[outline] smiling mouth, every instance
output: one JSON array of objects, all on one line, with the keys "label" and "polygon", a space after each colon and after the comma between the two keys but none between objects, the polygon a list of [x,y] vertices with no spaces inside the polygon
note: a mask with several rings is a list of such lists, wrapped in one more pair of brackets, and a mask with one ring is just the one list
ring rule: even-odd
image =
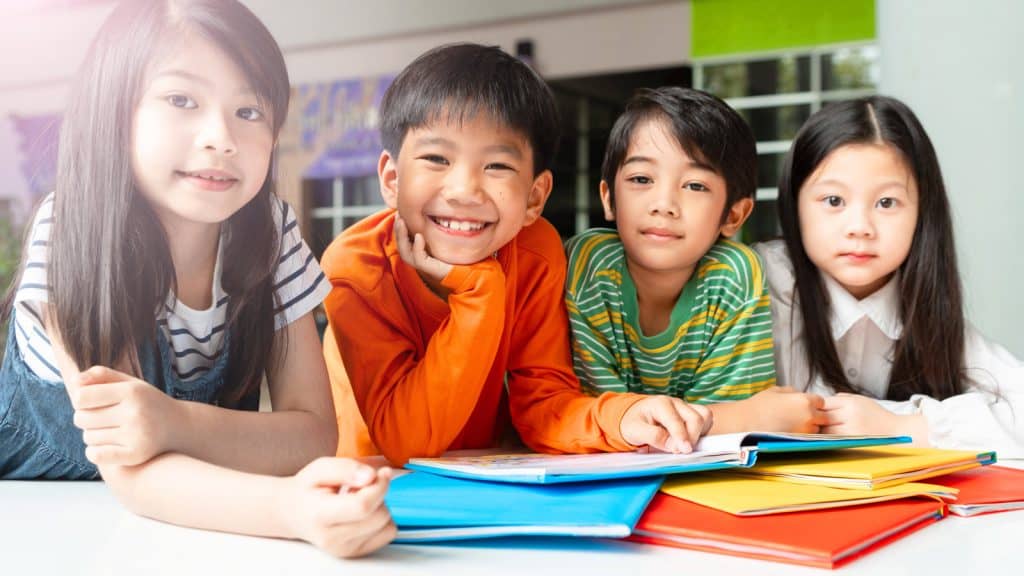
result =
[{"label": "smiling mouth", "polygon": [[474,220],[462,220],[436,217],[430,216],[430,220],[443,229],[457,233],[473,233],[478,232],[489,226],[492,223]]},{"label": "smiling mouth", "polygon": [[237,181],[237,179],[225,173],[220,172],[198,171],[178,171],[177,173],[182,176],[191,178],[195,178],[212,182],[227,183]]}]

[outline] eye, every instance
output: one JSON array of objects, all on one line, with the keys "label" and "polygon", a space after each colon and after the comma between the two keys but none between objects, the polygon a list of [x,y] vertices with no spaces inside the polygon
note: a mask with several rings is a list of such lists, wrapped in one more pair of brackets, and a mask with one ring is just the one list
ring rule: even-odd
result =
[{"label": "eye", "polygon": [[511,171],[516,170],[511,166],[507,164],[501,163],[490,163],[484,168],[487,170],[494,170]]},{"label": "eye", "polygon": [[187,109],[192,109],[197,108],[197,103],[187,96],[179,94],[173,94],[166,97],[168,103],[175,107]]},{"label": "eye", "polygon": [[258,121],[264,118],[263,112],[256,108],[250,107],[244,107],[236,110],[236,116],[242,119],[250,121]]},{"label": "eye", "polygon": [[627,181],[635,184],[644,185],[652,184],[654,182],[652,178],[642,175],[635,176],[627,177]]},{"label": "eye", "polygon": [[703,192],[707,192],[711,190],[708,187],[702,183],[698,182],[689,182],[683,185],[683,189],[691,190],[696,191]]},{"label": "eye", "polygon": [[841,197],[834,195],[829,195],[822,199],[828,206],[833,207],[839,207],[843,205],[843,200]]},{"label": "eye", "polygon": [[426,154],[418,157],[418,159],[427,161],[426,162],[440,166],[445,166],[449,165],[448,160],[442,156],[434,154]]},{"label": "eye", "polygon": [[895,198],[887,197],[880,198],[877,203],[877,206],[884,209],[889,209],[894,208],[898,206],[898,202]]}]

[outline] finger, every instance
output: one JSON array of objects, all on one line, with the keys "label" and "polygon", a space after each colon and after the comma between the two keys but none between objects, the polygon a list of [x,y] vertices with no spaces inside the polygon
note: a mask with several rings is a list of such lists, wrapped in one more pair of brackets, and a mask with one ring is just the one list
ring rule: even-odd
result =
[{"label": "finger", "polygon": [[100,446],[87,446],[85,453],[87,459],[91,462],[97,465],[111,464],[126,465],[136,464],[131,460],[131,451],[126,447],[118,445],[102,445]]},{"label": "finger", "polygon": [[120,438],[121,428],[117,427],[106,428],[88,429],[83,430],[82,436],[84,443],[88,446],[115,445],[121,445]]},{"label": "finger", "polygon": [[121,382],[111,382],[109,383],[97,383],[93,385],[80,387],[74,394],[75,398],[73,404],[76,410],[87,410],[103,408],[113,406],[119,403],[124,398],[125,390]]},{"label": "finger", "polygon": [[412,251],[412,247],[410,242],[407,228],[405,223],[400,217],[396,216],[394,227],[394,232],[399,253],[402,260],[410,264],[413,264]]},{"label": "finger", "polygon": [[363,555],[384,545],[392,539],[395,532],[391,518],[386,509],[382,509],[373,517],[365,521],[352,524],[342,524],[329,528],[325,539],[324,546],[330,553],[342,557],[355,557]]},{"label": "finger", "polygon": [[379,509],[383,507],[385,510],[384,498],[389,484],[385,481],[381,481],[352,492],[342,492],[328,496],[323,501],[317,513],[319,519],[326,526],[349,523],[360,522],[372,515]]},{"label": "finger", "polygon": [[834,410],[841,408],[846,405],[844,398],[836,395],[823,398],[821,408],[822,409],[827,411]]},{"label": "finger", "polygon": [[325,487],[337,490],[345,486],[361,488],[371,484],[375,481],[377,475],[372,467],[347,458],[340,458],[324,457],[313,461],[297,474],[308,486]]},{"label": "finger", "polygon": [[826,426],[834,423],[834,419],[830,414],[837,416],[837,414],[819,410],[814,410],[811,421],[818,426]]},{"label": "finger", "polygon": [[[673,404],[677,413],[684,422],[686,432],[686,439],[691,448],[697,444],[705,425],[704,418],[694,405],[689,404],[680,399],[673,399]],[[683,450],[687,452],[691,450]]]},{"label": "finger", "polygon": [[416,233],[413,238],[413,255],[418,267],[423,268],[428,264],[430,258],[426,250],[426,245],[424,236],[420,233]]},{"label": "finger", "polygon": [[75,426],[82,430],[93,429],[110,428],[117,427],[120,423],[120,417],[116,406],[104,408],[83,410],[76,410],[73,418],[73,422]]},{"label": "finger", "polygon": [[[659,402],[654,408],[652,415],[656,424],[660,425],[668,434],[667,451],[676,452],[692,452],[692,443],[689,439],[688,427],[686,422],[680,413],[681,409],[672,398],[666,402]],[[679,401],[682,406],[686,405]],[[702,427],[697,425],[698,430]]]},{"label": "finger", "polygon": [[824,405],[824,399],[821,395],[810,393],[805,394],[808,401],[809,405],[812,409],[822,409]]},{"label": "finger", "polygon": [[128,380],[130,376],[116,370],[103,366],[93,366],[88,369],[78,374],[78,381],[79,385],[86,385]]},{"label": "finger", "polygon": [[354,551],[354,557],[364,556],[383,547],[393,541],[397,534],[397,527],[388,514],[388,522],[369,538],[363,541],[361,545]]},{"label": "finger", "polygon": [[702,436],[706,434],[712,427],[714,419],[713,413],[707,405],[691,405],[696,412],[703,418],[704,427],[701,431]]}]

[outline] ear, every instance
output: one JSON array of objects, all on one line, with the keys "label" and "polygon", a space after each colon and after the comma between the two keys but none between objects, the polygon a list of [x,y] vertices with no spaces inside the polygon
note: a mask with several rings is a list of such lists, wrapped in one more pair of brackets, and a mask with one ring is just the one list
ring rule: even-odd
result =
[{"label": "ear", "polygon": [[390,208],[397,209],[398,186],[397,158],[393,157],[386,149],[381,154],[378,163],[378,176],[380,187],[381,195],[386,205]]},{"label": "ear", "polygon": [[601,180],[599,188],[600,196],[604,211],[604,216],[607,221],[615,221],[614,209],[612,205],[611,191],[610,188],[605,180]]},{"label": "ear", "polygon": [[526,216],[523,225],[524,227],[533,224],[541,215],[546,202],[549,197],[552,190],[553,182],[553,177],[550,170],[545,170],[534,179],[527,199]]},{"label": "ear", "polygon": [[754,204],[754,199],[747,197],[736,201],[729,209],[720,230],[721,236],[730,237],[734,235],[748,218],[752,212]]}]

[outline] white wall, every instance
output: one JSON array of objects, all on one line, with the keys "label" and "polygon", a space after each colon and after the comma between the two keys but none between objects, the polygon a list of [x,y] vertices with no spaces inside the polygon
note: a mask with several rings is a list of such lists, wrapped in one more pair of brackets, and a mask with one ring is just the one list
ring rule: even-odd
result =
[{"label": "white wall", "polygon": [[1024,308],[1021,289],[1024,284],[1024,198],[1020,173],[1024,155],[1024,47],[1019,28],[1024,19],[1024,2],[1012,0],[877,0],[878,33],[882,62],[880,92],[903,99],[917,112],[937,149],[953,207],[960,268],[965,285],[968,316],[981,331],[1024,359]]}]

